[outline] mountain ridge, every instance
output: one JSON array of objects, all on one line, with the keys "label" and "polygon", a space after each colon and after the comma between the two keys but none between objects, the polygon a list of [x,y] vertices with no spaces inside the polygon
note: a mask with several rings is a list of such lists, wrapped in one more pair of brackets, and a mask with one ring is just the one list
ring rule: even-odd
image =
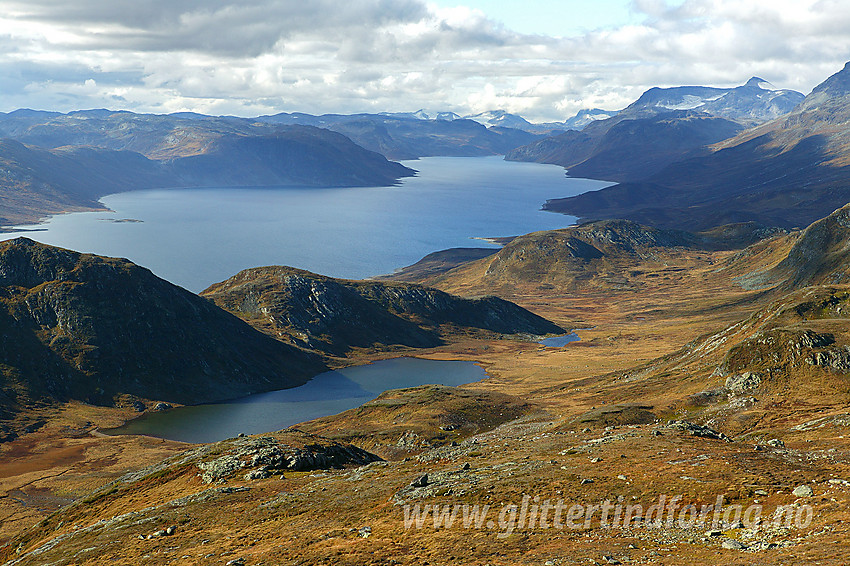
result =
[{"label": "mountain ridge", "polygon": [[356,348],[364,349],[392,347],[432,348],[443,344],[443,336],[457,334],[522,334],[540,335],[565,332],[562,328],[510,302],[495,297],[461,298],[435,289],[413,284],[366,280],[361,281],[337,279],[285,266],[269,266],[245,270],[201,292],[202,296],[277,338],[334,355],[343,355]]},{"label": "mountain ridge", "polygon": [[663,227],[704,229],[731,222],[750,221],[787,228],[802,228],[823,217],[850,201],[850,158],[847,126],[850,122],[849,100],[850,65],[845,68],[825,80],[790,113],[716,144],[701,155],[673,163],[640,181],[625,183],[583,195],[549,201],[543,208],[591,219],[620,217]]},{"label": "mountain ridge", "polygon": [[327,368],[317,356],[277,341],[257,331],[244,322],[194,294],[161,279],[128,260],[91,255],[40,244],[24,237],[0,243],[0,410],[5,421],[22,408],[54,404],[72,399],[105,406],[123,403],[126,397],[189,404],[235,398],[248,394],[300,385]]},{"label": "mountain ridge", "polygon": [[611,118],[590,122],[580,133],[568,132],[516,148],[506,155],[507,160],[530,161],[560,165],[568,169],[571,176],[628,182],[646,178],[683,159],[705,153],[708,146],[730,138],[752,125],[762,123],[790,111],[804,99],[802,94],[786,90],[769,90],[761,87],[766,82],[754,76],[746,84],[732,88],[694,86],[665,88],[655,87],[646,91],[634,102]]}]

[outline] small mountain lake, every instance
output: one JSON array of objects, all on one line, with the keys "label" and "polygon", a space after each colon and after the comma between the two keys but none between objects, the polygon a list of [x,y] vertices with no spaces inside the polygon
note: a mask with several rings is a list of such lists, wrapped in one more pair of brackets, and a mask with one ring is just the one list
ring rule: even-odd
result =
[{"label": "small mountain lake", "polygon": [[537,343],[549,347],[558,348],[565,347],[567,344],[580,341],[580,337],[575,332],[571,332],[570,334],[542,339]]},{"label": "small mountain lake", "polygon": [[397,358],[321,373],[303,386],[254,395],[226,402],[181,407],[161,412],[150,412],[118,428],[101,431],[107,434],[141,434],[185,442],[200,443],[214,442],[236,436],[240,433],[255,434],[279,430],[300,422],[334,414],[356,407],[375,398],[385,390],[431,384],[455,386],[482,380],[488,377],[483,369],[471,362],[429,360],[414,358]]}]

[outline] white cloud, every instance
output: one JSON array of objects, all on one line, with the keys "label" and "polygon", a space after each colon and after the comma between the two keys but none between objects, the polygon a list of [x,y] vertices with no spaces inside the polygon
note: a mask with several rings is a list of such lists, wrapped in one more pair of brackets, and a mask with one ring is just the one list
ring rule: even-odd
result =
[{"label": "white cloud", "polygon": [[439,8],[419,0],[155,0],[134,3],[93,0],[6,0],[0,22],[0,80],[4,86],[3,110],[24,107],[66,110],[88,107],[108,107],[160,112],[180,110],[247,115],[285,111],[327,112],[390,111],[442,108],[462,113],[502,108],[541,120],[563,119],[584,107],[625,107],[649,87],[688,84],[736,85],[757,74],[778,86],[807,91],[850,59],[850,4],[839,0],[687,0],[673,7],[661,0],[634,0],[632,8],[643,15],[643,22],[567,38],[521,35],[472,8]]}]

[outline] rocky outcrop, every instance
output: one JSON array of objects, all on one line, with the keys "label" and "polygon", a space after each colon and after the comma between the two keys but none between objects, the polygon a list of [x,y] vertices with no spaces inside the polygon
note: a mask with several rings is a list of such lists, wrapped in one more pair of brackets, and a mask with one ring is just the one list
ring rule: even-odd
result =
[{"label": "rocky outcrop", "polygon": [[413,284],[339,280],[287,267],[273,266],[246,270],[223,282],[214,285],[200,294],[223,308],[241,317],[274,336],[338,356],[353,348],[366,348],[390,346],[431,347],[441,344],[443,335],[448,332],[475,331],[493,334],[530,334],[537,335],[564,332],[560,327],[510,302],[494,297],[464,299],[435,289]]},{"label": "rocky outcrop", "polygon": [[[246,472],[241,476],[249,480],[262,479],[289,471],[308,471],[322,469],[341,468],[354,465],[364,465],[382,459],[366,451],[348,444],[341,444],[316,437],[314,442],[309,442],[310,438],[301,438],[297,446],[273,437],[245,437],[217,444],[219,450],[210,450],[217,457],[202,456],[195,464],[201,471],[200,476],[205,483],[221,482],[233,476],[238,472]],[[289,435],[307,436],[293,430]]]}]

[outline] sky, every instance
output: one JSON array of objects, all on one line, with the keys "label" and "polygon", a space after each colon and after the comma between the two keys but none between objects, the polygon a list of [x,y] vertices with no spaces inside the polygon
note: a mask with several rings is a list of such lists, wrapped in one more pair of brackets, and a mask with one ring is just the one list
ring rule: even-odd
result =
[{"label": "sky", "polygon": [[190,111],[216,115],[254,116],[282,112],[335,113],[415,111],[422,108],[468,115],[499,108],[535,121],[562,121],[584,108],[620,109],[654,86],[704,85],[734,86],[756,75],[780,87],[807,92],[850,60],[850,2],[840,0],[186,0],[3,0],[0,15],[0,112],[24,108],[64,111],[96,107],[158,113]]}]

